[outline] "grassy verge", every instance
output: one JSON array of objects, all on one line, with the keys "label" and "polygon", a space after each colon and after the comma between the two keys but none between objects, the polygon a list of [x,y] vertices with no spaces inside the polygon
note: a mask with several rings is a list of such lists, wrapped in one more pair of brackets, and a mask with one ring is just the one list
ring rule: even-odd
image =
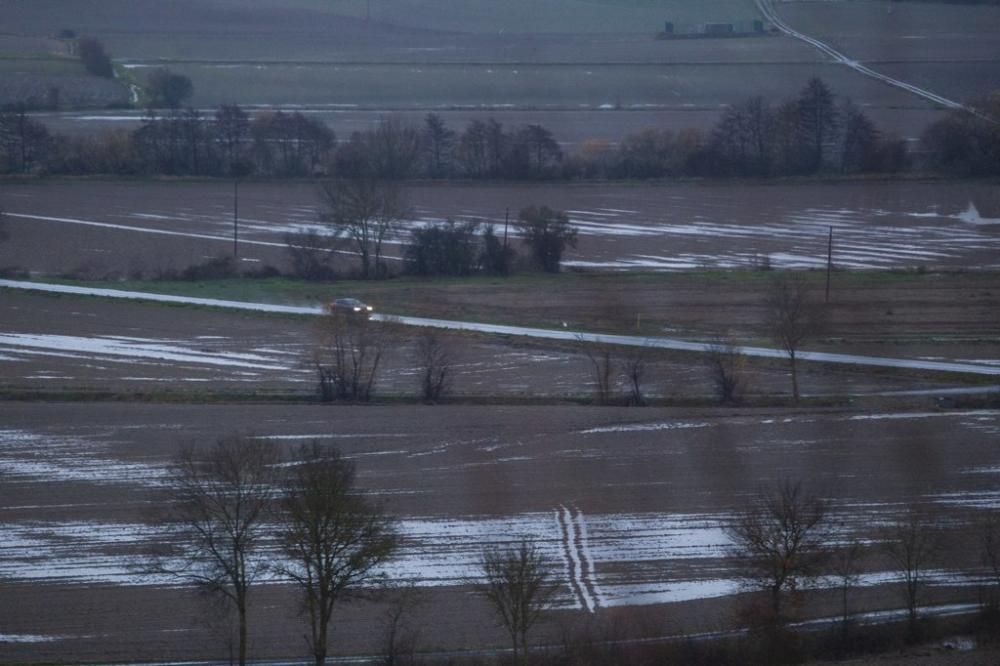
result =
[{"label": "grassy verge", "polygon": [[[50,283],[252,303],[316,306],[338,297],[355,296],[373,305],[379,313],[556,329],[703,340],[728,332],[745,345],[771,346],[761,327],[764,316],[763,302],[774,272],[746,270],[700,270],[681,272],[566,272],[558,274],[520,273],[506,278],[484,277],[420,279],[406,276],[381,281],[341,280],[330,283],[309,282],[285,277],[216,279],[196,281],[39,279]],[[995,317],[988,314],[996,303],[1000,272],[848,271],[834,274],[831,303],[834,326],[816,345],[816,351],[850,351],[870,355],[900,355],[899,346],[948,345],[952,356],[956,345],[1000,345],[1000,334]],[[827,276],[821,271],[804,273],[821,298]]]},{"label": "grassy verge", "polygon": [[[131,392],[106,389],[73,388],[59,389],[40,389],[9,387],[0,389],[0,401],[17,402],[124,402],[178,404],[218,404],[241,403],[278,404],[325,404],[333,408],[339,405],[352,405],[379,406],[428,404],[418,396],[411,394],[380,394],[368,402],[320,402],[315,392],[204,390],[178,391],[169,390],[157,391],[143,390]],[[852,399],[845,396],[804,397],[796,404],[787,396],[754,396],[733,405],[722,405],[716,400],[707,396],[651,398],[638,411],[653,408],[770,408],[813,409],[850,408]],[[532,395],[454,395],[443,398],[429,406],[577,406],[617,408],[625,406],[622,400],[597,405],[590,395]]]},{"label": "grassy verge", "polygon": [[[437,293],[533,292],[537,290],[557,291],[590,288],[597,290],[628,290],[632,288],[700,288],[708,291],[718,288],[752,289],[766,285],[775,273],[769,271],[705,269],[680,272],[567,272],[552,274],[525,272],[502,278],[480,276],[456,278],[447,277],[427,278],[400,277],[378,281],[345,279],[328,283],[312,282],[286,277],[256,279],[240,277],[205,281],[133,280],[86,281],[59,277],[34,278],[29,281],[86,287],[146,292],[181,296],[279,304],[296,304],[324,302],[344,293],[371,300],[392,295],[415,296]],[[943,283],[969,274],[961,272],[873,271],[845,271],[835,273],[837,288],[872,287],[886,284]],[[423,309],[417,299],[399,299],[405,314],[419,314]],[[818,289],[825,284],[825,272],[808,271],[805,276]],[[1000,273],[980,272],[975,274],[1000,279]]]}]

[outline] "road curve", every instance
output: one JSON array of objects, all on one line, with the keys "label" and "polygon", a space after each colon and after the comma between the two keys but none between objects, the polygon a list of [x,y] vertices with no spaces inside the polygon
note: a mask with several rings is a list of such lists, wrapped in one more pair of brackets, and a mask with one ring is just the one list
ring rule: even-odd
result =
[{"label": "road curve", "polygon": [[848,57],[822,41],[804,34],[793,29],[780,18],[773,6],[773,0],[755,0],[757,6],[764,17],[783,33],[808,44],[830,57],[833,61],[851,68],[860,73],[896,87],[950,109],[957,109],[970,110],[965,105],[916,86],[875,71],[859,62]]},{"label": "road curve", "polygon": [[[437,319],[376,314],[372,319],[410,326],[455,330],[563,341],[570,341],[704,353],[713,349],[713,344],[669,338],[615,335]],[[272,313],[316,316],[327,311],[321,305],[303,306],[290,306],[171,295],[152,293],[0,279],[0,288],[16,289],[77,295],[194,305]],[[948,373],[1000,376],[1000,367],[969,363],[865,356],[861,355],[800,351],[796,355],[800,361],[904,369]],[[780,349],[746,346],[739,346],[737,350],[749,357],[786,359],[788,354]]]}]

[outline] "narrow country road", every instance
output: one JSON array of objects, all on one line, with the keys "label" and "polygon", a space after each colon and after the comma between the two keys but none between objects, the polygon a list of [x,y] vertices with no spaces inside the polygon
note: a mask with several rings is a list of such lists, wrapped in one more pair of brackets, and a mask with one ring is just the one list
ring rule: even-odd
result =
[{"label": "narrow country road", "polygon": [[896,87],[950,109],[961,109],[970,110],[962,104],[946,98],[927,90],[875,71],[861,63],[848,57],[822,41],[804,34],[793,29],[780,18],[773,6],[773,0],[755,0],[758,8],[766,19],[772,23],[779,31],[812,46],[828,56],[835,62],[842,64],[860,73]]},{"label": "narrow country road", "polygon": [[[437,319],[376,314],[373,319],[409,326],[435,328],[564,341],[573,341],[704,353],[713,349],[713,344],[669,338],[615,335]],[[322,306],[290,306],[171,295],[10,280],[0,280],[0,288],[18,289],[85,296],[139,300],[298,315],[321,315],[326,312]],[[971,363],[878,357],[847,354],[802,351],[797,354],[798,361],[905,369],[937,372],[1000,376],[1000,366],[983,365]],[[744,346],[736,348],[747,357],[787,359],[787,354],[780,349]]]}]

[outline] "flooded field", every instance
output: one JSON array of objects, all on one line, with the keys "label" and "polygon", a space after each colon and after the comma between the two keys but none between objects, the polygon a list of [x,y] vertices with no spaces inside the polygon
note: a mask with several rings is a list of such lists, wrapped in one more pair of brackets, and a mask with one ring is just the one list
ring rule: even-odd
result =
[{"label": "flooded field", "polygon": [[[747,625],[744,564],[727,529],[761,490],[789,480],[829,503],[826,548],[861,547],[849,608],[857,624],[903,618],[902,576],[884,550],[890,525],[919,509],[942,546],[924,570],[923,614],[964,615],[977,611],[988,579],[980,557],[984,521],[1000,512],[1000,193],[995,182],[892,177],[831,181],[407,182],[408,213],[385,243],[392,280],[354,280],[358,257],[346,244],[333,255],[338,280],[313,284],[272,275],[291,271],[288,241],[303,232],[325,233],[316,182],[15,177],[1,182],[0,311],[0,663],[233,662],[234,619],[225,607],[149,567],[148,551],[181,538],[166,523],[178,451],[237,433],[285,453],[314,441],[356,463],[358,483],[395,519],[399,551],[381,570],[392,587],[337,608],[331,652],[347,658],[384,652],[389,614],[407,589],[417,648],[448,660],[495,658],[509,641],[477,594],[483,548],[535,542],[560,590],[530,642],[561,652],[567,643],[728,636]],[[191,103],[208,118],[217,104],[239,103],[251,113],[298,111],[329,124],[341,142],[388,116],[419,126],[431,111],[458,133],[471,121],[495,118],[509,130],[534,122],[550,129],[567,157],[645,129],[711,131],[725,109],[756,94],[773,107],[796,98],[812,76],[866,113],[886,138],[901,139],[919,158],[922,132],[951,108],[989,92],[1000,78],[1000,8],[881,0],[837,2],[554,0],[338,0],[185,0],[157,4],[117,0],[0,0],[0,104],[31,99],[33,118],[78,138],[140,126],[145,102],[138,87],[157,66],[191,77]],[[532,204],[565,211],[579,241],[562,256],[563,273],[426,280],[406,275],[403,255],[414,231],[451,220],[488,224],[527,257],[513,220]],[[331,299],[351,296],[371,304],[389,332],[371,404],[321,404],[317,399],[318,320]],[[800,346],[798,380],[804,400],[792,402],[789,369],[766,324],[773,269],[794,269],[825,302],[826,327]],[[253,659],[287,660],[304,653],[301,607],[288,578],[271,568],[252,590],[249,647]],[[792,627],[816,630],[839,621],[841,580],[827,570],[795,598]],[[740,402],[720,407],[704,347],[725,340],[742,346]],[[452,381],[439,405],[419,404],[422,334],[435,325]],[[112,79],[86,75],[71,35],[99,38],[116,64]],[[180,280],[181,271],[230,256],[249,278]],[[611,378],[609,405],[596,396],[603,351]],[[686,38],[710,25],[739,32],[725,39]],[[650,407],[623,407],[631,378]],[[262,550],[276,560],[282,549],[272,532]]]},{"label": "flooded field", "polygon": [[[803,479],[814,491],[832,499],[841,538],[868,539],[913,502],[940,511],[956,551],[932,569],[930,583],[934,598],[960,602],[976,595],[960,574],[976,563],[961,555],[962,525],[974,523],[979,512],[998,506],[996,478],[1000,458],[993,443],[1000,432],[1000,414],[997,410],[896,413],[793,411],[645,410],[501,407],[218,407],[93,404],[0,404],[3,487],[0,491],[0,575],[6,598],[71,598],[86,589],[91,614],[83,625],[69,616],[79,599],[41,620],[20,615],[6,604],[0,618],[19,646],[50,658],[65,658],[100,635],[111,645],[145,654],[137,642],[157,632],[156,643],[186,657],[211,655],[211,627],[191,625],[199,606],[179,591],[135,575],[133,554],[140,543],[164,537],[148,516],[169,482],[165,469],[181,442],[205,443],[238,427],[283,448],[314,439],[337,447],[358,464],[360,484],[373,492],[398,519],[404,545],[386,573],[426,589],[433,603],[423,611],[443,618],[431,634],[439,647],[459,647],[462,637],[445,638],[454,618],[471,602],[475,618],[485,609],[462,592],[482,545],[537,538],[564,584],[558,604],[567,611],[603,613],[615,607],[661,605],[669,618],[685,607],[699,611],[673,629],[718,626],[739,587],[727,555],[728,540],[721,528],[757,486],[785,478]],[[897,577],[876,557],[867,562],[859,590],[859,611],[896,607],[890,587]],[[259,654],[288,652],[288,618],[278,609],[274,626],[259,628]],[[361,610],[342,626],[340,652],[369,648]],[[125,614],[115,610],[124,599],[159,601],[172,612]],[[288,594],[279,579],[260,598],[273,605]],[[491,637],[487,625],[471,624],[463,632]]]},{"label": "flooded field", "polygon": [[[489,222],[502,227],[507,208],[514,217],[524,205],[545,205],[566,211],[579,233],[579,245],[564,258],[564,266],[603,270],[675,270],[695,268],[752,268],[767,260],[773,268],[816,268],[825,266],[828,234],[834,232],[834,264],[841,269],[1000,268],[1000,203],[995,187],[975,183],[903,181],[804,185],[671,184],[603,185],[412,185],[406,191],[413,214],[391,241],[390,254],[399,257],[399,246],[409,240],[406,230],[451,219]],[[100,271],[153,275],[231,252],[233,240],[233,190],[231,184],[195,183],[132,184],[52,182],[27,185],[6,184],[0,190],[8,216],[12,239],[0,247],[0,266],[16,265],[39,274],[79,270],[100,278]],[[286,234],[320,229],[317,193],[312,185],[251,183],[241,186],[238,230],[244,263],[284,266]]]}]

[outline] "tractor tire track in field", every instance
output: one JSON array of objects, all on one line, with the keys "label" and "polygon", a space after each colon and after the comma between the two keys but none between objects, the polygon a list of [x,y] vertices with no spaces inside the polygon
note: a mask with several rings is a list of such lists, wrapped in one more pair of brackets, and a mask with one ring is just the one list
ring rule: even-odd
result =
[{"label": "tractor tire track in field", "polygon": [[813,37],[804,34],[793,29],[780,18],[773,6],[773,0],[755,0],[757,6],[765,18],[784,34],[799,40],[813,47],[830,57],[833,61],[851,68],[860,73],[928,100],[949,109],[957,109],[970,110],[963,104],[873,70],[859,62],[848,57],[827,44]]},{"label": "tractor tire track in field", "polygon": [[586,529],[582,513],[578,508],[560,505],[556,512],[556,517],[560,527],[564,557],[569,574],[569,585],[582,608],[592,614],[599,606],[592,561],[589,555],[586,542]]}]

